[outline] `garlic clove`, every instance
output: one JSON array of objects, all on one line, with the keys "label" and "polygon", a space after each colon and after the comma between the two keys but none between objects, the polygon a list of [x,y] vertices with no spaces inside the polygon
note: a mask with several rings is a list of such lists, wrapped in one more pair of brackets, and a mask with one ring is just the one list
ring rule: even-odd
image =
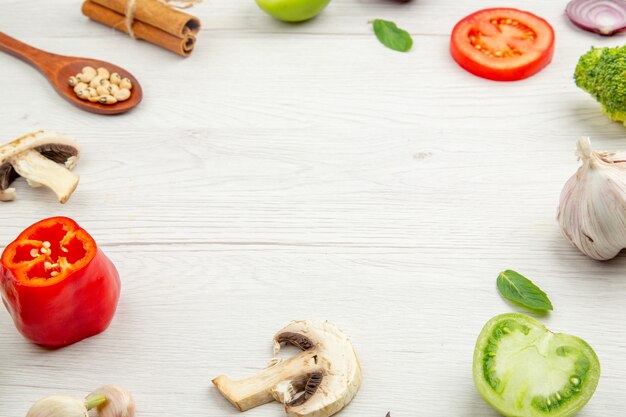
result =
[{"label": "garlic clove", "polygon": [[626,248],[626,153],[597,152],[593,150],[588,137],[580,137],[577,143],[577,155],[582,161],[582,165],[574,175],[566,183],[561,194],[557,218],[563,234],[571,243],[588,256],[597,260],[606,260],[614,258],[622,249]]},{"label": "garlic clove", "polygon": [[83,401],[81,400],[66,396],[49,396],[38,401],[31,407],[26,416],[27,417],[88,417],[88,411]]},{"label": "garlic clove", "polygon": [[131,394],[122,387],[114,385],[106,385],[94,391],[86,397],[87,402],[91,398],[100,396],[104,396],[107,401],[97,407],[97,412],[99,417],[134,417],[135,413],[135,402]]}]

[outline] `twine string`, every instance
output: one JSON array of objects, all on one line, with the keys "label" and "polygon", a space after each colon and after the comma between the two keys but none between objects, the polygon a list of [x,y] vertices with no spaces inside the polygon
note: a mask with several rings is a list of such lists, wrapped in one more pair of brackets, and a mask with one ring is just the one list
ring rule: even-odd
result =
[{"label": "twine string", "polygon": [[[132,25],[134,21],[134,15],[136,7],[137,0],[128,0],[126,7],[125,14],[125,24],[128,30],[129,35],[134,39],[137,39],[132,28]],[[154,0],[167,6],[172,8],[183,9],[187,9],[192,7],[197,4],[201,3],[204,0]]]}]

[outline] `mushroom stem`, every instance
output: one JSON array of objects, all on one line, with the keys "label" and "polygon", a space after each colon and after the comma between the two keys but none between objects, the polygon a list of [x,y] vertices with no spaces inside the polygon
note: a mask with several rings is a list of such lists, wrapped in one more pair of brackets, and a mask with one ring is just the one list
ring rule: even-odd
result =
[{"label": "mushroom stem", "polygon": [[15,200],[16,194],[16,189],[14,188],[8,188],[4,190],[0,190],[0,201],[6,202]]},{"label": "mushroom stem", "polygon": [[52,189],[57,196],[60,203],[65,203],[78,185],[79,177],[71,171],[33,150],[27,150],[11,158],[10,162],[18,174],[23,177],[31,184],[44,185]]},{"label": "mushroom stem", "polygon": [[[224,375],[219,376],[212,381],[223,395],[236,407],[241,411],[245,411],[270,402],[276,399],[274,391],[278,387],[285,381],[290,381],[292,385],[296,387],[296,390],[303,387],[306,382],[306,375],[320,369],[315,363],[314,353],[309,354],[304,353],[265,369],[256,375],[244,379],[235,381]],[[290,399],[288,395],[286,399]]]}]

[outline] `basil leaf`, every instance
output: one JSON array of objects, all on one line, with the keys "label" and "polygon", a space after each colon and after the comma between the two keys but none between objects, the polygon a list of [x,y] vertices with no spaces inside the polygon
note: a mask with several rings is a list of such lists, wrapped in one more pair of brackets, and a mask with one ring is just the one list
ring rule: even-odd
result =
[{"label": "basil leaf", "polygon": [[380,19],[375,19],[373,22],[373,29],[378,39],[382,44],[391,49],[402,52],[406,52],[411,49],[413,42],[410,34],[406,31],[397,27],[395,23],[393,22]]},{"label": "basil leaf", "polygon": [[497,279],[497,286],[502,296],[511,301],[533,310],[538,310],[542,311],[553,310],[553,307],[546,294],[531,281],[515,271],[507,270],[500,273]]}]

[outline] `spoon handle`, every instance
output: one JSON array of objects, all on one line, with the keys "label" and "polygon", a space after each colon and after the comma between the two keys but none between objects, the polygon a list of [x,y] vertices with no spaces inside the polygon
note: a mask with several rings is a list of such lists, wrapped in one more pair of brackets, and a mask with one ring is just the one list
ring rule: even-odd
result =
[{"label": "spoon handle", "polygon": [[12,55],[34,66],[44,73],[48,73],[51,69],[50,64],[57,60],[59,56],[51,54],[26,44],[1,32],[0,33],[0,50]]}]

